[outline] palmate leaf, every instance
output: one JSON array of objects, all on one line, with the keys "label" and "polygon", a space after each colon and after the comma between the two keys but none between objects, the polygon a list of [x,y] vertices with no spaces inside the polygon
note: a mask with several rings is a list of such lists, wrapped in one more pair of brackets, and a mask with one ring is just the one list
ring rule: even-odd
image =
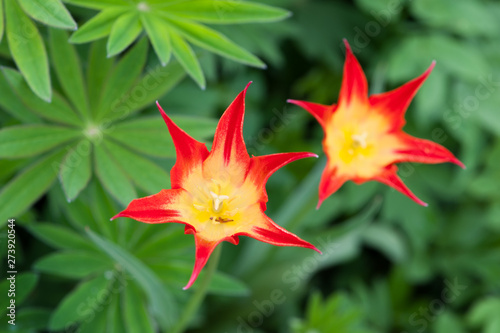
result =
[{"label": "palmate leaf", "polygon": [[142,189],[147,193],[156,193],[166,188],[170,188],[170,177],[168,173],[157,165],[149,160],[144,158],[139,155],[134,153],[118,144],[111,141],[106,141],[103,143],[112,158],[117,161],[127,161],[121,164],[122,168],[127,175],[134,183],[137,187]]},{"label": "palmate leaf", "polygon": [[172,296],[152,271],[138,259],[119,246],[110,242],[106,239],[101,237],[87,229],[87,233],[93,242],[98,246],[109,256],[122,266],[135,280],[145,292],[151,305],[152,310],[162,329],[166,331],[171,327],[177,318],[177,307]]},{"label": "palmate leaf", "polygon": [[[109,134],[111,138],[132,149],[139,152],[156,157],[175,157],[175,147],[164,123],[161,117],[154,117],[144,117],[122,122],[115,125],[113,129]],[[179,116],[173,116],[172,118],[179,127],[188,129],[191,136],[200,141],[213,136],[217,124],[214,120],[206,118]]]},{"label": "palmate leaf", "polygon": [[172,47],[173,52],[176,58],[192,79],[199,85],[201,89],[205,89],[206,81],[202,70],[199,62],[194,52],[187,42],[180,36],[175,32],[170,32]]},{"label": "palmate leaf", "polygon": [[74,200],[78,195],[87,185],[91,178],[92,172],[91,160],[92,148],[92,144],[88,139],[83,139],[73,146],[66,155],[63,160],[59,175],[60,181],[67,200],[70,202]]},{"label": "palmate leaf", "polygon": [[169,27],[165,20],[157,16],[152,14],[148,15],[141,13],[141,20],[142,24],[161,63],[164,67],[169,61],[172,53],[172,49],[171,44],[169,33]]},{"label": "palmate leaf", "polygon": [[99,40],[91,44],[89,53],[87,70],[86,75],[88,96],[91,110],[96,110],[102,92],[102,88],[114,65],[114,59],[106,57],[106,40]]},{"label": "palmate leaf", "polygon": [[126,2],[128,1],[118,0],[64,0],[64,2],[74,5],[80,6],[93,9],[103,9],[111,7],[127,7],[130,5]]},{"label": "palmate leaf", "polygon": [[6,33],[10,51],[15,62],[28,84],[35,94],[44,100],[50,102],[52,96],[47,55],[40,33],[35,25],[22,10],[17,1],[5,1]]},{"label": "palmate leaf", "polygon": [[3,6],[4,8],[3,1],[3,0],[0,0],[0,42],[2,41],[4,30],[4,13]]},{"label": "palmate leaf", "polygon": [[0,130],[0,158],[17,158],[34,156],[47,151],[77,137],[81,134],[71,129],[57,126],[39,125],[24,125],[22,126],[13,126]]},{"label": "palmate leaf", "polygon": [[118,161],[111,157],[110,152],[102,145],[96,145],[94,151],[95,171],[98,178],[108,192],[119,202],[124,206],[128,205],[129,202],[137,197],[136,192],[131,182],[123,170]]},{"label": "palmate leaf", "polygon": [[121,7],[112,7],[102,11],[82,26],[74,33],[72,35],[69,42],[76,43],[84,43],[96,40],[106,36],[110,34],[113,25],[116,19],[127,11],[127,8]]},{"label": "palmate leaf", "polygon": [[34,19],[39,21],[47,25],[58,28],[76,30],[77,26],[75,22],[68,11],[64,6],[60,0],[18,0],[20,5],[27,14]]},{"label": "palmate leaf", "polygon": [[34,224],[31,224],[27,227],[31,234],[45,243],[57,249],[74,250],[99,251],[98,249],[86,239],[76,232],[69,228],[58,224],[46,223],[38,223]]},{"label": "palmate leaf", "polygon": [[[24,123],[39,123],[42,121],[35,115],[20,101],[12,87],[10,86],[5,77],[1,72],[0,74],[0,91],[2,91],[2,98],[0,98],[0,106],[7,112],[12,116],[17,119]],[[29,88],[26,84],[26,87],[29,91]]]},{"label": "palmate leaf", "polygon": [[64,153],[64,150],[59,150],[43,158],[20,173],[0,191],[0,201],[2,204],[0,207],[0,225],[6,224],[7,219],[22,213],[48,190],[57,177],[58,167]]},{"label": "palmate leaf", "polygon": [[257,22],[273,22],[287,18],[292,14],[289,11],[282,9],[261,4],[249,2],[221,0],[216,1],[204,0],[200,0],[195,2],[178,2],[168,5],[166,10],[176,16],[187,18],[191,20],[207,23],[216,24],[254,23]]},{"label": "palmate leaf", "polygon": [[58,123],[74,126],[78,126],[81,124],[81,120],[62,97],[55,91],[51,103],[42,100],[31,91],[26,82],[20,73],[13,69],[4,67],[2,70],[3,75],[10,86],[17,96],[17,100],[26,106],[32,112],[48,120]]},{"label": "palmate leaf", "polygon": [[124,92],[129,91],[139,77],[145,64],[147,53],[147,43],[145,39],[142,39],[116,64],[103,86],[98,106],[97,105],[95,119],[102,120],[105,115],[109,113],[115,113],[122,117],[128,116],[128,109],[122,110],[118,108],[119,103],[125,96]]},{"label": "palmate leaf", "polygon": [[67,42],[68,38],[67,33],[61,30],[54,29],[50,29],[49,40],[49,46],[52,63],[56,73],[59,82],[62,89],[71,102],[74,108],[82,115],[84,119],[88,119],[90,116],[89,108],[80,61],[76,51],[75,47]]},{"label": "palmate leaf", "polygon": [[102,297],[106,296],[110,297],[111,295],[109,288],[112,282],[102,275],[80,283],[74,290],[67,294],[52,314],[49,324],[49,329],[56,331],[64,329],[66,330],[72,328],[72,324],[86,319],[89,320],[99,306],[102,306]]},{"label": "palmate leaf", "polygon": [[95,253],[91,253],[82,251],[61,251],[45,256],[36,262],[33,267],[35,271],[40,271],[47,274],[52,274],[64,277],[78,279],[82,279],[90,275],[102,274],[104,271],[112,269],[114,263],[109,258],[100,256]]},{"label": "palmate leaf", "polygon": [[124,297],[123,306],[123,312],[122,316],[125,320],[126,332],[132,333],[136,332],[153,333],[155,332],[149,316],[146,310],[147,308],[144,303],[144,301],[140,291],[135,285],[131,283],[125,288],[123,296]]},{"label": "palmate leaf", "polygon": [[113,23],[107,45],[107,56],[111,57],[121,52],[127,48],[138,36],[141,32],[142,28],[141,24],[139,20],[139,13],[129,12],[122,15]]},{"label": "palmate leaf", "polygon": [[67,2],[80,6],[95,9],[103,9],[100,13],[87,22],[77,31],[72,36],[70,41],[74,43],[83,43],[98,39],[109,35],[107,46],[107,55],[112,56],[118,54],[128,47],[137,37],[144,28],[162,65],[166,65],[170,59],[172,53],[187,72],[203,90],[205,86],[205,79],[197,58],[187,41],[211,52],[218,54],[241,63],[265,69],[265,64],[255,56],[228,39],[224,35],[196,22],[225,24],[259,22],[269,22],[281,20],[289,16],[289,11],[265,5],[248,2],[195,0],[179,2],[164,2],[152,0],[148,0],[135,4],[111,0],[107,0],[102,3],[96,1],[68,0]]},{"label": "palmate leaf", "polygon": [[[49,188],[54,175],[58,176],[67,201],[73,201],[91,182],[94,173],[107,191],[122,205],[126,205],[136,197],[136,186],[147,192],[157,192],[169,184],[167,171],[141,156],[145,154],[173,157],[174,150],[163,120],[157,116],[155,128],[161,127],[161,131],[156,131],[163,139],[156,140],[147,131],[147,140],[141,140],[145,145],[132,144],[133,153],[124,147],[130,140],[120,140],[124,129],[115,131],[115,123],[148,105],[154,106],[154,101],[162,96],[185,76],[185,72],[177,61],[165,66],[150,67],[147,71],[143,72],[147,56],[147,40],[143,39],[134,45],[119,61],[107,60],[105,44],[99,41],[90,50],[87,81],[82,72],[82,66],[74,46],[68,44],[66,32],[52,29],[49,33],[49,49],[54,58],[54,71],[60,88],[64,96],[54,90],[52,103],[42,100],[32,92],[21,74],[12,68],[1,68],[0,87],[6,87],[3,91],[12,93],[0,100],[1,105],[14,115],[30,125],[19,125],[0,130],[0,157],[12,159],[31,157],[45,153],[52,154],[57,151],[64,155],[50,165],[50,177],[36,180],[33,184],[41,184],[41,188],[25,193],[21,191],[22,197],[13,205],[14,211],[2,213],[14,214],[24,211]],[[199,123],[195,120],[188,122],[190,128],[203,128],[203,138],[216,127],[211,120],[201,119]],[[16,187],[17,177],[6,185],[0,195],[9,196]],[[166,147],[159,155],[154,152],[159,150],[158,142],[166,142]],[[0,175],[7,178],[14,174],[15,169]],[[124,164],[121,160],[130,158],[136,163]],[[108,145],[119,147],[115,151],[109,151]],[[16,164],[18,169],[26,165],[30,168],[29,163]],[[140,173],[146,168],[150,173]],[[115,140],[110,143],[102,143],[111,139]],[[28,173],[28,180],[35,174]],[[136,180],[133,174],[141,174]],[[59,151],[60,146],[64,146],[64,151]],[[140,133],[133,133],[136,139]],[[89,101],[90,94],[94,102]]]},{"label": "palmate leaf", "polygon": [[193,43],[205,49],[236,61],[249,65],[261,68],[265,68],[266,66],[262,61],[247,51],[238,46],[221,34],[200,24],[198,24],[185,20],[178,20],[169,18],[168,21],[171,25],[175,27],[178,32]]}]

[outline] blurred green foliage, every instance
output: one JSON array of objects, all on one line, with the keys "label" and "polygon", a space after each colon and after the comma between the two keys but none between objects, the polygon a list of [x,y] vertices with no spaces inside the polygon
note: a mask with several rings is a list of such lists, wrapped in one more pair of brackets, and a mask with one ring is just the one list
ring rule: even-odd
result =
[{"label": "blurred green foliage", "polygon": [[[196,288],[181,290],[191,272],[195,252],[192,237],[184,235],[181,225],[148,225],[127,219],[108,221],[133,198],[150,195],[170,186],[168,172],[175,160],[174,148],[166,127],[154,106],[156,99],[186,132],[210,144],[217,118],[248,81],[254,81],[247,94],[244,134],[249,153],[257,155],[289,151],[309,151],[321,154],[322,130],[308,113],[284,103],[288,97],[329,104],[337,100],[342,75],[343,53],[342,38],[347,38],[367,74],[372,94],[390,90],[422,73],[434,59],[438,63],[407,112],[405,132],[434,141],[453,151],[468,167],[465,171],[450,165],[401,164],[399,175],[430,206],[424,209],[397,192],[373,182],[359,186],[348,182],[316,211],[318,183],[325,159],[297,161],[273,175],[268,182],[268,215],[279,224],[319,247],[322,256],[297,248],[278,248],[242,237],[240,245],[224,244],[220,267],[210,285],[208,298],[191,322],[190,332],[409,332],[500,332],[500,168],[500,4],[492,0],[378,0],[334,1],[322,0],[196,1],[68,0],[37,1],[0,0],[0,48],[0,222],[5,236],[7,218],[16,217],[17,313],[16,332],[58,332],[79,327],[81,332],[169,332]],[[1,256],[6,263],[6,237],[1,237]],[[4,278],[0,284],[0,295],[6,295],[9,285]],[[0,314],[5,319],[7,302],[3,296]],[[239,64],[261,65],[268,63],[267,71]],[[3,319],[0,331],[12,329]],[[186,71],[196,82],[184,80]],[[70,35],[64,29],[73,29],[81,27]]]}]

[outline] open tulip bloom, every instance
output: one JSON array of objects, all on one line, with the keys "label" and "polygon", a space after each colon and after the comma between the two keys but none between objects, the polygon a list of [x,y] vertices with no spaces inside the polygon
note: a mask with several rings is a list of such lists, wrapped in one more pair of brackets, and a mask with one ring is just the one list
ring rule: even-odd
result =
[{"label": "open tulip bloom", "polygon": [[193,284],[215,247],[223,240],[238,245],[238,236],[248,236],[264,242],[279,246],[296,246],[309,248],[320,252],[316,247],[282,228],[265,215],[267,196],[265,185],[269,177],[282,166],[301,158],[318,156],[312,153],[302,152],[283,153],[250,158],[243,140],[242,130],[244,113],[244,101],[248,84],[227,109],[219,121],[215,134],[212,150],[209,152],[204,144],[195,140],[176,125],[166,114],[157,102],[158,108],[167,126],[176,148],[177,160],[170,173],[172,189],[165,189],[154,195],[133,200],[126,209],[112,218],[127,217],[146,223],[166,223],[171,222],[185,224],[185,234],[194,234],[196,250],[194,269],[185,290]]},{"label": "open tulip bloom", "polygon": [[435,62],[420,76],[389,92],[368,96],[367,80],[361,66],[352,52],[348,43],[345,39],[346,57],[342,85],[337,104],[325,105],[303,101],[287,100],[304,108],[315,117],[324,130],[323,148],[327,157],[327,164],[322,175],[319,187],[319,207],[323,201],[340,188],[348,179],[360,184],[367,181],[375,180],[390,186],[406,195],[421,205],[427,205],[413,194],[396,174],[397,168],[394,164],[400,162],[438,163],[449,162],[465,167],[452,153],[442,146],[430,141],[413,137],[403,132],[402,128],[405,123],[404,115],[411,101],[435,65]]}]

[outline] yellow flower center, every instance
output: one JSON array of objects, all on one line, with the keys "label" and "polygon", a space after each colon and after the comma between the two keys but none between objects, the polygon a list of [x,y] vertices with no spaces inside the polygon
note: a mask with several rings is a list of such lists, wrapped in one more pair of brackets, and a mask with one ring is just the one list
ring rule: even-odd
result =
[{"label": "yellow flower center", "polygon": [[372,149],[372,145],[368,141],[368,133],[366,132],[356,133],[352,134],[352,132],[345,130],[344,133],[344,143],[340,151],[340,158],[344,163],[349,164],[358,159],[363,159],[369,155]]},{"label": "yellow flower center", "polygon": [[[205,188],[200,192],[198,194],[193,202],[193,205],[198,222],[202,223],[210,221],[215,224],[234,222],[235,216],[239,209],[234,202],[235,196],[231,197],[221,193],[221,185],[214,185],[212,180],[212,184],[209,188]],[[229,189],[225,187],[224,191],[229,191]]]}]

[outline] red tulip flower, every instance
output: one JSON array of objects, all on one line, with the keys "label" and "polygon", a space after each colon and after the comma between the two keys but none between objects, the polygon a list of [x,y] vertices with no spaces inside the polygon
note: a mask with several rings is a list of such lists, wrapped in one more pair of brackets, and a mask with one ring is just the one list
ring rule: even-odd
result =
[{"label": "red tulip flower", "polygon": [[287,100],[304,108],[315,117],[324,130],[323,148],[327,157],[327,164],[322,176],[319,187],[319,207],[323,201],[340,188],[346,181],[351,180],[358,184],[373,180],[386,184],[403,193],[421,205],[427,205],[411,192],[397,175],[396,163],[403,162],[436,163],[451,162],[463,167],[465,166],[449,151],[440,145],[430,141],[413,137],[401,131],[405,123],[404,115],[411,101],[435,65],[434,61],[422,75],[391,91],[369,96],[366,77],[359,63],[353,54],[348,43],[345,39],[346,57],[342,85],[337,105],[324,105],[303,101]]},{"label": "red tulip flower", "polygon": [[165,121],[176,148],[177,160],[170,173],[172,189],[165,189],[154,195],[133,200],[126,209],[112,218],[129,217],[145,223],[167,223],[171,222],[185,224],[185,234],[194,234],[196,253],[194,268],[190,279],[184,290],[192,285],[214,249],[220,242],[225,241],[238,245],[238,236],[248,236],[264,242],[279,246],[299,246],[319,251],[316,247],[277,225],[264,213],[268,199],[265,187],[268,178],[281,167],[295,160],[307,157],[318,157],[314,153],[298,152],[249,157],[243,138],[242,131],[244,112],[244,100],[248,84],[227,109],[218,123],[211,152],[209,152],[204,144],[197,141],[177,126],[166,114],[157,102],[159,110]]}]

